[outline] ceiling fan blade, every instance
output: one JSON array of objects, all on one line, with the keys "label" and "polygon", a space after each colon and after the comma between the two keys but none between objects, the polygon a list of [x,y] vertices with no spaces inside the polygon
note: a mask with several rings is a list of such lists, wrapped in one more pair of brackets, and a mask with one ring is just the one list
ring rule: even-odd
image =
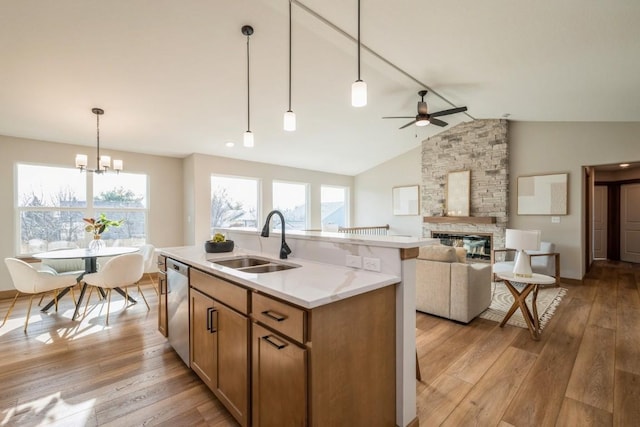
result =
[{"label": "ceiling fan blade", "polygon": [[436,118],[434,118],[431,116],[430,115],[429,122],[432,124],[437,126],[444,127],[448,125],[449,124],[445,122]]},{"label": "ceiling fan blade", "polygon": [[410,122],[399,128],[399,129],[403,129],[415,123],[417,121],[415,120],[414,120]]},{"label": "ceiling fan blade", "polygon": [[414,116],[388,116],[386,117],[382,117],[382,119],[398,119],[396,118],[409,119],[414,118]]},{"label": "ceiling fan blade", "polygon": [[464,107],[459,107],[451,109],[441,111],[433,113],[430,114],[430,117],[435,117],[452,114],[467,111],[467,107],[466,106]]}]

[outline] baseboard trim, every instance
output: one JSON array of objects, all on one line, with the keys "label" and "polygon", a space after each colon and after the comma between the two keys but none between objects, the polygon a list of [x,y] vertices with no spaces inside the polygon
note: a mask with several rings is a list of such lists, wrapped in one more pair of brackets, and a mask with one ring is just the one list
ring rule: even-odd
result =
[{"label": "baseboard trim", "polygon": [[560,283],[562,284],[564,283],[572,285],[581,285],[583,284],[583,280],[581,279],[574,279],[561,277],[560,279]]},{"label": "baseboard trim", "polygon": [[408,423],[406,427],[419,427],[419,420],[416,416],[412,421]]}]

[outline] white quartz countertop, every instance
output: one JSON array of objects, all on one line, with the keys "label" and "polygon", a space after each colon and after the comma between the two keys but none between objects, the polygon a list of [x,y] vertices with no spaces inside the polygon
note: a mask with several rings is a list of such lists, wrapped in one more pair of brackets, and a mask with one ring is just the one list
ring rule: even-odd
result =
[{"label": "white quartz countertop", "polygon": [[[225,253],[206,253],[201,245],[158,249],[163,255],[219,277],[241,284],[253,290],[259,291],[305,308],[312,308],[401,282],[400,278],[392,275],[332,265],[294,257],[282,261],[272,254],[268,254],[240,249]],[[252,255],[271,259],[275,262],[299,266],[291,269],[266,273],[248,273],[214,263],[214,261],[244,255]]]}]

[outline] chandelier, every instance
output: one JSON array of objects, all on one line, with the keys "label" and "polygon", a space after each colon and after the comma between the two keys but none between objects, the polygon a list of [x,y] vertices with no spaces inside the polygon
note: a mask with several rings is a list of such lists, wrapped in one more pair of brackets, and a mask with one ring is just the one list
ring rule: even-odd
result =
[{"label": "chandelier", "polygon": [[[104,114],[104,110],[99,108],[92,108],[92,112],[96,115],[97,127],[97,152],[96,159],[97,165],[96,169],[88,169],[87,166],[88,157],[84,154],[77,154],[75,160],[75,165],[80,171],[93,172],[97,174],[101,174],[107,172],[111,167],[111,160],[110,156],[100,155],[100,145],[99,122],[100,116]],[[113,159],[113,168],[118,174],[123,168],[123,161]]]}]

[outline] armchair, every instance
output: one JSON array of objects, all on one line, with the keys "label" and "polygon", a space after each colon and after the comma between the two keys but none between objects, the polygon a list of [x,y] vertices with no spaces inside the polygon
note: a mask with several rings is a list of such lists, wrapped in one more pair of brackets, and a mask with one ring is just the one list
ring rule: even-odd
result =
[{"label": "armchair", "polygon": [[[532,271],[536,273],[554,277],[556,280],[556,285],[560,285],[560,254],[556,252],[554,243],[542,241],[540,244],[540,250],[530,250],[525,252],[530,255]],[[514,256],[517,250],[508,248],[501,248],[493,250],[492,258],[493,262],[492,271],[494,275],[499,273],[512,271],[515,263]],[[501,260],[498,262],[498,254],[500,254]]]}]

